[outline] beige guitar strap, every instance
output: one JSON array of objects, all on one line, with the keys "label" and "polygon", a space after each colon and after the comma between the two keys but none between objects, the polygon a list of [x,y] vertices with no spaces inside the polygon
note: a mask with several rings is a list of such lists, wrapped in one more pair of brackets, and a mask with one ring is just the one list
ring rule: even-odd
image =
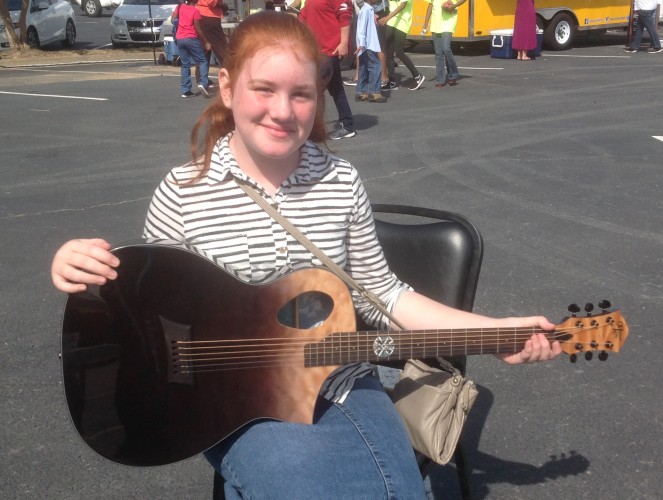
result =
[{"label": "beige guitar strap", "polygon": [[314,244],[286,218],[283,216],[256,191],[247,181],[234,177],[237,183],[258,205],[325,265],[330,270],[346,283],[349,287],[359,293],[399,328],[404,330],[405,328],[386,308],[383,302],[373,293],[358,283]]}]

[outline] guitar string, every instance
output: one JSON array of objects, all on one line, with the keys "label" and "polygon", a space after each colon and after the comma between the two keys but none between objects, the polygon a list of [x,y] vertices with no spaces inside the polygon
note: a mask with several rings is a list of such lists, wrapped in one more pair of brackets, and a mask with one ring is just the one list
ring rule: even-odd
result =
[{"label": "guitar string", "polygon": [[[194,372],[228,370],[253,367],[263,367],[286,366],[295,362],[299,367],[308,356],[299,349],[280,349],[265,351],[263,344],[247,345],[247,347],[259,349],[248,352],[253,355],[248,356],[242,351],[226,351],[222,348],[218,348],[213,351],[193,354],[185,353],[178,353],[179,363],[175,360],[175,367],[182,372],[195,371]],[[316,358],[319,365],[336,365],[354,361],[353,359],[341,358],[349,354],[357,357],[363,353],[361,347],[348,350],[338,349],[311,355],[310,358]],[[439,346],[444,352],[449,347],[449,351],[441,354],[453,354],[454,347],[459,350],[458,346],[462,346],[458,354],[482,354],[484,348],[505,346],[503,342],[497,344],[469,345],[465,342],[460,341],[451,346],[447,345]],[[421,356],[426,354],[426,349],[434,346],[421,345],[417,342],[412,344],[402,343],[399,347],[400,351],[407,353],[409,349],[412,358],[421,352]],[[529,334],[518,333],[505,344],[509,345],[518,342],[523,343],[529,338]],[[375,354],[375,360],[366,344],[365,355],[355,361],[381,361],[380,357]],[[579,346],[590,345],[597,348],[596,342],[574,342]],[[557,331],[547,334],[553,338],[565,334]],[[198,359],[192,356],[203,357]]]},{"label": "guitar string", "polygon": [[464,344],[468,342],[478,342],[485,343],[492,340],[498,340],[502,343],[514,337],[528,338],[534,333],[543,333],[554,340],[567,341],[564,337],[569,334],[584,330],[580,326],[552,332],[546,332],[534,327],[528,328],[489,330],[470,330],[466,331],[454,330],[452,336],[443,330],[417,331],[416,333],[402,332],[341,332],[331,334],[327,337],[293,337],[254,339],[233,339],[183,340],[173,341],[180,349],[197,350],[225,348],[261,347],[300,346],[330,344],[356,341],[372,343],[379,337],[390,337],[397,340],[402,339],[434,345],[440,342],[440,335],[449,335],[448,339],[443,339],[444,344]]},{"label": "guitar string", "polygon": [[[339,353],[339,348],[349,348],[349,352],[354,352],[359,348],[374,343],[378,336],[361,336],[354,333],[352,337],[337,335],[323,339],[296,338],[274,339],[235,339],[231,340],[177,341],[173,342],[178,351],[191,356],[201,355],[226,351],[238,354],[244,353],[241,349],[259,349],[251,352],[268,352],[275,349],[290,348],[294,349],[307,346],[318,349],[333,348]],[[526,333],[518,332],[511,333],[485,334],[479,336],[465,335],[460,335],[441,341],[433,335],[415,334],[401,334],[388,336],[397,339],[401,336],[401,341],[398,345],[401,350],[407,350],[408,346],[434,347],[461,346],[465,345],[480,346],[504,345],[514,341],[527,340],[531,335],[530,331]],[[563,343],[572,342],[589,345],[594,344],[596,340],[582,341],[576,339],[570,340],[563,338],[572,330],[548,333],[551,340],[559,340]],[[342,345],[352,343],[352,347]]]},{"label": "guitar string", "polygon": [[[196,340],[189,341],[181,340],[176,341],[179,345],[186,346],[198,345],[202,347],[191,347],[191,349],[202,349],[207,344],[233,344],[241,347],[241,342],[255,342],[259,345],[277,342],[309,344],[335,340],[348,341],[353,339],[368,340],[373,340],[378,337],[431,339],[436,336],[438,337],[448,335],[451,342],[456,342],[458,338],[463,343],[465,338],[479,339],[481,340],[493,338],[502,339],[510,335],[524,335],[528,337],[535,333],[542,333],[550,337],[562,337],[568,334],[584,330],[590,331],[596,328],[575,327],[547,332],[536,327],[522,327],[491,329],[463,329],[443,330],[387,331],[334,332],[323,338],[319,336],[311,337],[283,337],[261,338],[212,339]],[[249,343],[245,345],[255,345]]]}]

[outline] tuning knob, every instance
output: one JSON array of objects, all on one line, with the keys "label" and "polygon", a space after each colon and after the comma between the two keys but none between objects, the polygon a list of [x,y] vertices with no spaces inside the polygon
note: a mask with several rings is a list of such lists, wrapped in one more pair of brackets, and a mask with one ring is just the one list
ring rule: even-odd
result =
[{"label": "tuning knob", "polygon": [[604,361],[606,361],[608,357],[608,353],[605,351],[601,351],[598,356],[599,360]]},{"label": "tuning knob", "polygon": [[589,351],[585,353],[585,359],[588,361],[592,360],[593,356],[593,352]]},{"label": "tuning knob", "polygon": [[587,314],[588,317],[590,317],[592,312],[594,308],[594,305],[591,303],[586,303],[584,309]]},{"label": "tuning knob", "polygon": [[573,303],[568,306],[568,311],[571,312],[572,317],[576,317],[576,314],[580,311],[580,307],[577,304]]},{"label": "tuning knob", "polygon": [[598,306],[602,309],[604,313],[608,311],[606,310],[611,307],[611,304],[609,300],[604,299],[600,301],[599,300]]},{"label": "tuning knob", "polygon": [[575,354],[571,354],[569,358],[571,363],[576,363],[577,359],[577,355],[574,353]]}]

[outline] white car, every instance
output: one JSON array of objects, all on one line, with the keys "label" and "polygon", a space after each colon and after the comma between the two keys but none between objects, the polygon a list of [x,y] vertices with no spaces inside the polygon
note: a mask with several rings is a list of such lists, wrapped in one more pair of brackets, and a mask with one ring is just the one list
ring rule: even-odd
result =
[{"label": "white car", "polygon": [[[67,0],[30,0],[29,6],[26,17],[28,43],[30,47],[36,48],[59,41],[65,47],[72,47],[76,39],[75,13],[71,5]],[[19,20],[22,0],[7,0],[7,4],[14,30],[19,34]],[[0,50],[10,50],[9,42],[5,26],[0,20]]]},{"label": "white car", "polygon": [[169,18],[179,2],[178,0],[151,0],[149,8],[147,0],[125,0],[115,11],[110,21],[111,42],[114,47],[136,44],[146,44],[150,45],[153,43],[162,44],[163,40],[160,36],[161,28],[165,20]]},{"label": "white car", "polygon": [[103,9],[110,9],[118,7],[122,2],[122,0],[71,0],[72,2],[79,6],[87,16],[92,17],[98,17],[102,15]]}]

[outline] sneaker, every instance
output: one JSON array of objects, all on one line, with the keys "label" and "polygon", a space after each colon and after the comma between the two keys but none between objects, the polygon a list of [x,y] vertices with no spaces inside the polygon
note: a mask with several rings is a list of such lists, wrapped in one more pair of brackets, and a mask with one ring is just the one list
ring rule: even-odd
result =
[{"label": "sneaker", "polygon": [[356,86],[357,84],[357,80],[351,79],[346,79],[348,80],[343,80],[343,84],[347,86]]},{"label": "sneaker", "polygon": [[356,93],[355,96],[355,100],[356,102],[360,102],[369,100],[369,96],[368,93]]},{"label": "sneaker", "polygon": [[653,47],[648,50],[648,53],[653,54],[663,52],[663,47],[659,47],[657,48]]},{"label": "sneaker", "polygon": [[415,90],[419,89],[424,82],[425,81],[425,77],[423,74],[419,74],[418,76],[414,78],[414,81],[413,86],[409,87],[410,90]]},{"label": "sneaker", "polygon": [[628,48],[624,48],[624,51],[628,53],[637,53],[638,51],[638,49],[630,48],[632,47],[626,47]]},{"label": "sneaker", "polygon": [[198,88],[203,96],[206,98],[207,98],[211,97],[211,93],[212,93],[211,89],[208,85],[207,87],[199,83]]},{"label": "sneaker", "polygon": [[369,102],[379,103],[383,103],[387,102],[387,100],[383,94],[379,93],[374,93],[376,94],[371,94],[367,97]]},{"label": "sneaker", "polygon": [[381,86],[382,90],[388,90],[390,91],[399,89],[399,84],[393,80],[389,80],[389,81],[382,83]]},{"label": "sneaker", "polygon": [[350,138],[356,136],[356,132],[353,130],[349,130],[345,128],[343,124],[340,124],[338,128],[332,133],[328,136],[332,140],[338,140],[344,138]]},{"label": "sneaker", "polygon": [[195,97],[195,94],[193,92],[189,91],[186,92],[181,94],[181,95],[182,98],[186,98]]}]

